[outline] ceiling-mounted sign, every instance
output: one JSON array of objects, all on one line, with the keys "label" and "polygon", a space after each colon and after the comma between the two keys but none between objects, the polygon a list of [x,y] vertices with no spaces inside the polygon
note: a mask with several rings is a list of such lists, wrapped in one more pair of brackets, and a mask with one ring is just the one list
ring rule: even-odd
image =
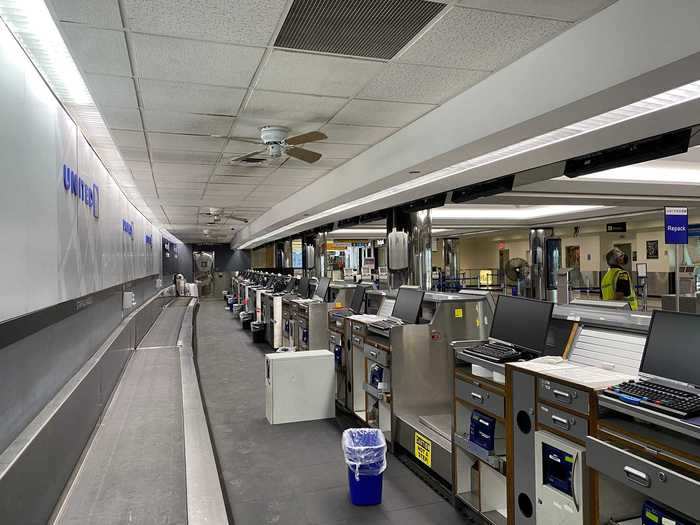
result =
[{"label": "ceiling-mounted sign", "polygon": [[91,210],[94,217],[99,219],[99,187],[95,184],[89,185],[75,172],[67,166],[63,164],[63,181],[64,189],[72,194],[87,206]]},{"label": "ceiling-mounted sign", "polygon": [[627,227],[626,222],[618,222],[616,223],[608,223],[606,226],[606,232],[611,233],[615,232],[616,233],[626,232],[627,231]]},{"label": "ceiling-mounted sign", "polygon": [[688,244],[688,207],[664,207],[665,238],[666,244]]}]

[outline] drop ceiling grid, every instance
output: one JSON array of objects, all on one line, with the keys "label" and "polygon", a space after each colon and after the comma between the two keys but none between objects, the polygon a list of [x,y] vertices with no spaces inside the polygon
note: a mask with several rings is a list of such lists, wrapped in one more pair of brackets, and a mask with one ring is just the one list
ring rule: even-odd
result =
[{"label": "drop ceiling grid", "polygon": [[[83,13],[74,6],[86,0],[52,0],[67,36],[67,40],[82,70],[91,72],[85,77],[105,119],[120,141],[120,150],[133,160],[127,160],[136,181],[146,181],[150,170],[155,186],[169,196],[168,181],[186,180],[189,174],[200,180],[206,177],[206,184],[198,198],[202,203],[209,194],[209,184],[216,184],[229,175],[239,178],[239,174],[226,172],[221,159],[246,152],[234,139],[222,140],[207,151],[183,149],[178,156],[177,148],[149,145],[149,136],[176,141],[188,132],[194,135],[236,135],[238,127],[246,126],[246,134],[264,123],[281,123],[285,116],[302,131],[321,128],[330,136],[316,148],[326,151],[321,165],[306,166],[293,159],[256,178],[258,183],[248,196],[257,195],[284,176],[301,188],[427,113],[451,96],[483,79],[501,64],[458,62],[421,63],[420,57],[433,52],[436,31],[444,33],[446,20],[470,13],[480,19],[536,20],[526,27],[545,38],[556,32],[548,26],[543,29],[537,17],[485,10],[473,5],[448,5],[428,30],[396,57],[386,61],[274,48],[273,44],[292,0],[241,0],[245,8],[236,16],[250,16],[248,9],[269,9],[279,14],[272,17],[273,32],[264,43],[257,32],[248,40],[244,31],[221,29],[220,18],[213,25],[209,17],[219,9],[228,9],[229,0],[122,0],[124,27],[115,23],[113,9],[118,0],[102,0],[104,14],[96,7]],[[113,63],[104,69],[82,37],[92,35],[103,49],[117,34],[134,43],[128,72],[119,45],[112,46]],[[189,54],[182,58],[171,52],[171,58],[182,63],[204,63],[208,76],[193,74],[188,67],[179,71],[157,59],[175,48]],[[220,70],[236,61],[225,52],[244,49],[252,56],[238,72]],[[300,110],[277,103],[279,111],[265,112],[265,105],[288,101],[312,100],[320,104],[307,104]],[[144,153],[137,135],[145,137],[148,167],[141,164]],[[452,46],[456,43],[452,30],[446,41]],[[266,210],[273,198],[259,201]],[[197,10],[187,21],[183,17],[191,9]],[[513,4],[514,0],[499,0],[497,4]],[[485,2],[462,0],[462,4],[477,4]],[[492,54],[502,59],[503,49]],[[165,173],[169,161],[174,171]],[[208,50],[216,50],[214,57],[207,56]],[[549,19],[546,23],[569,25]],[[251,74],[252,64],[257,61],[256,71]],[[338,132],[338,142],[334,142],[333,131]],[[346,80],[334,83],[335,76]],[[365,130],[370,138],[360,138]],[[521,35],[529,32],[517,27]],[[606,0],[589,0],[596,4]],[[309,80],[308,73],[318,76]]]}]

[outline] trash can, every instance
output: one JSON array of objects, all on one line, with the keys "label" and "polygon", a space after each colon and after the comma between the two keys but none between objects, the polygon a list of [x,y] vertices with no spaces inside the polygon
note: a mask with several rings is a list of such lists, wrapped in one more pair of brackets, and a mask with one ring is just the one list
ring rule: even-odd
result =
[{"label": "trash can", "polygon": [[381,504],[382,495],[383,473],[386,467],[386,442],[382,431],[378,429],[362,428],[351,428],[343,431],[342,446],[348,470],[348,475],[350,498],[353,505],[363,506]]},{"label": "trash can", "polygon": [[252,314],[251,314],[247,312],[241,312],[239,317],[242,323],[242,328],[245,329],[249,329],[251,324],[252,318]]},{"label": "trash can", "polygon": [[254,343],[261,343],[265,342],[265,323],[258,321],[251,323],[251,330]]}]

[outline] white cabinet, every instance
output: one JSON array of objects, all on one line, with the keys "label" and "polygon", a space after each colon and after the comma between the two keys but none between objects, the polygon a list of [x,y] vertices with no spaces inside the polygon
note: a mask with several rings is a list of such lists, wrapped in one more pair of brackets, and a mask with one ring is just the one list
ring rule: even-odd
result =
[{"label": "white cabinet", "polygon": [[290,352],[267,354],[265,362],[266,403],[266,417],[271,424],[275,424],[331,418],[335,417],[335,381],[334,354],[326,350],[310,350],[301,352]]}]

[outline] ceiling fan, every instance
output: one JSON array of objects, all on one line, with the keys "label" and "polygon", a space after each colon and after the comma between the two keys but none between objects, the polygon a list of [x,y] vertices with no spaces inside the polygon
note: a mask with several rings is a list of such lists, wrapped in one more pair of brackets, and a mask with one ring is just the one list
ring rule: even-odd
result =
[{"label": "ceiling fan", "polygon": [[219,222],[223,219],[229,219],[233,220],[247,224],[249,222],[247,218],[225,213],[221,210],[211,209],[210,211],[204,212],[199,213],[200,216],[205,216],[210,218],[209,224],[214,224]]},{"label": "ceiling fan", "polygon": [[278,158],[283,154],[300,160],[307,163],[313,163],[318,161],[322,156],[321,154],[298,146],[300,145],[327,139],[327,136],[323,132],[315,131],[306,133],[292,137],[288,137],[289,129],[282,126],[266,126],[260,129],[260,141],[255,141],[248,139],[236,138],[235,140],[257,144],[266,148],[256,151],[231,159],[229,163],[243,163],[247,162],[252,164],[261,162],[258,156],[265,153],[271,158]]}]

